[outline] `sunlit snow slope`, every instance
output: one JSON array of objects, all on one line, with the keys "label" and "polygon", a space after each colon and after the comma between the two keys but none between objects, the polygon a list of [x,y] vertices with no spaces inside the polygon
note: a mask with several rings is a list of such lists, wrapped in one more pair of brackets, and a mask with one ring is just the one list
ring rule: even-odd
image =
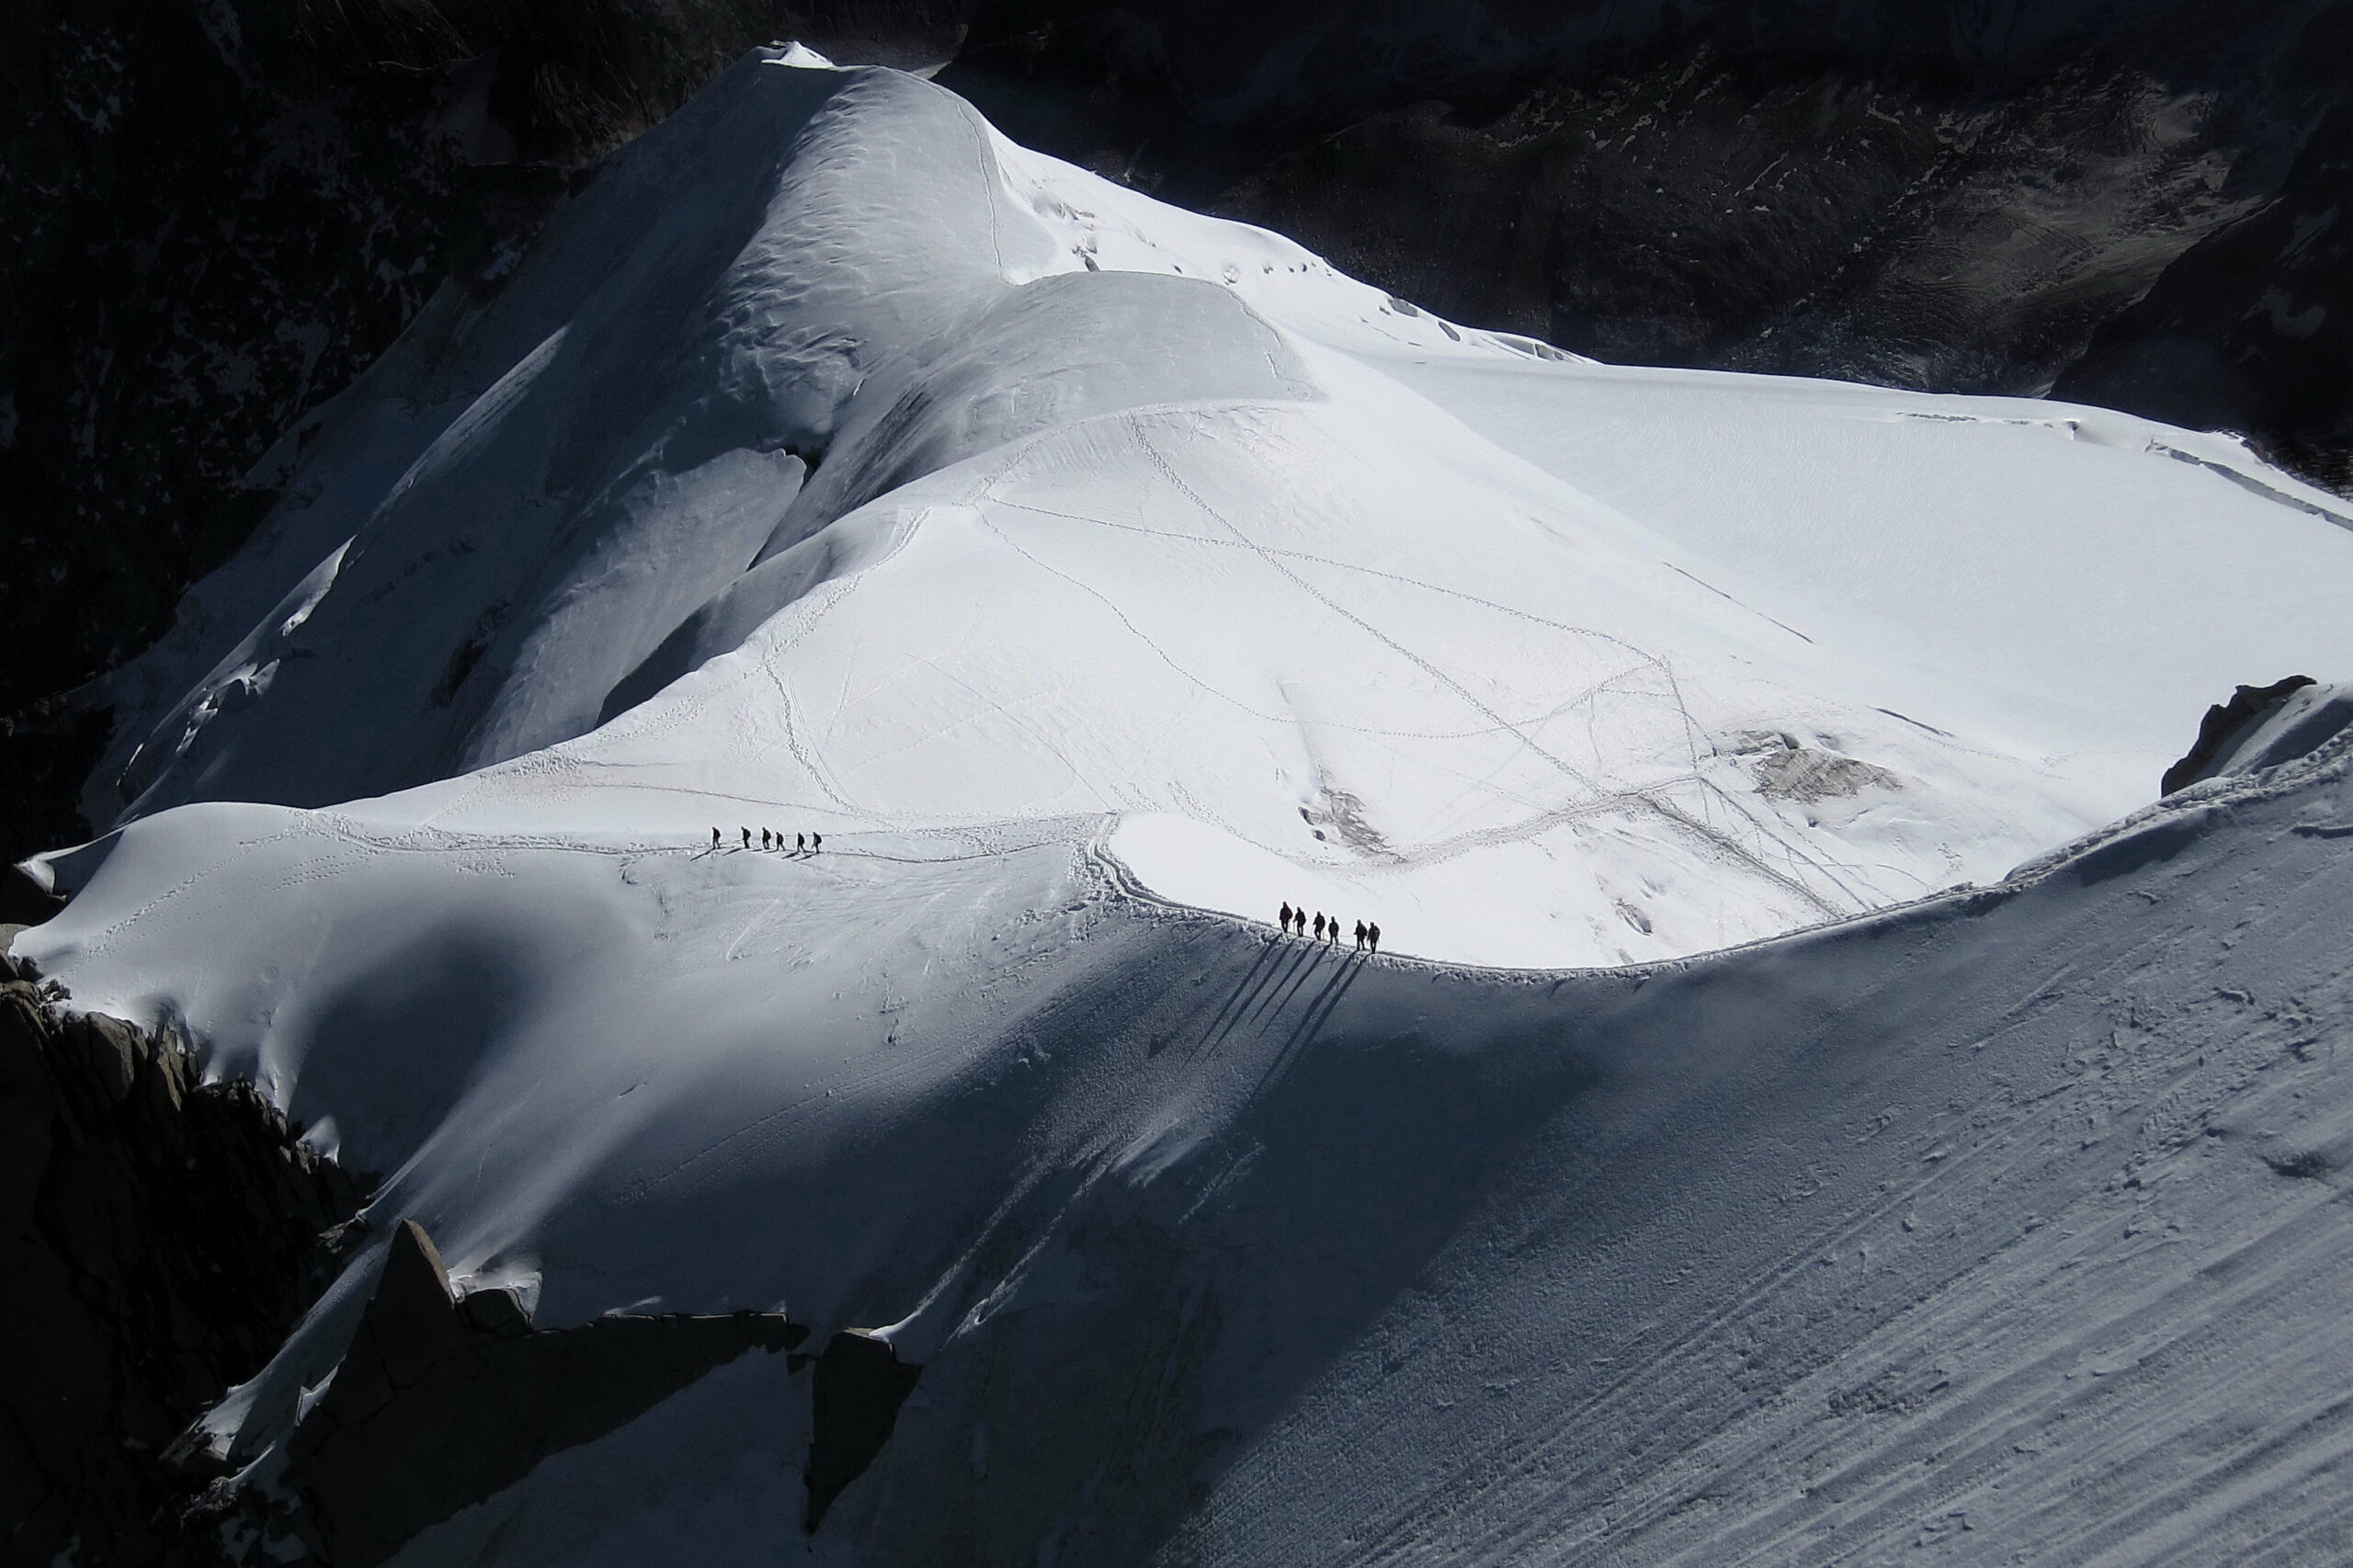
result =
[{"label": "sunlit snow slope", "polygon": [[[208,1418],[219,1451],[259,1484],[303,1394],[334,1369],[393,1220],[422,1219],[466,1282],[534,1285],[543,1325],[611,1311],[785,1309],[814,1329],[881,1328],[922,1378],[882,1451],[812,1537],[801,1528],[809,1377],[754,1355],[413,1539],[398,1568],[740,1568],[770,1562],[1297,1568],[1303,1564],[2109,1564],[2295,1568],[2349,1560],[2352,1121],[2353,733],[2259,778],[2200,784],[2122,829],[2006,883],[1710,958],[1611,971],[1519,975],[1341,953],[1141,896],[1080,833],[1001,835],[965,849],[876,835],[815,860],[416,827],[375,813],[198,804],[59,868],[85,887],[63,915],[17,943],[94,1006],[185,1020],[227,1071],[256,1073],[388,1182],[360,1256],[271,1368]],[[291,1531],[255,1545],[263,1561],[310,1562]]]},{"label": "sunlit snow slope", "polygon": [[2353,588],[2353,533],[2325,498],[2223,443],[2091,411],[1746,378],[1623,371],[1436,322],[1263,232],[1182,213],[1002,142],[958,99],[909,77],[751,60],[603,175],[486,309],[449,297],[289,451],[290,494],[247,552],[194,594],[172,639],[117,681],[121,740],[90,789],[94,821],[211,798],[320,806],[463,775],[398,812],[471,829],[689,842],[714,825],[928,834],[1120,812],[1119,853],[1146,882],[1181,900],[1265,918],[1284,900],[1382,923],[1391,946],[1435,957],[1512,964],[1613,962],[1699,951],[1981,879],[2145,801],[2204,704],[2237,680],[2331,667]]},{"label": "sunlit snow slope", "polygon": [[[953,97],[908,77],[749,60],[608,169],[487,307],[454,296],[287,452],[289,500],[116,691],[126,729],[92,796],[123,828],[45,867],[74,902],[14,944],[90,1007],[182,1027],[383,1181],[354,1261],[270,1367],[205,1419],[212,1448],[264,1498],[303,1401],[335,1373],[396,1220],[421,1220],[465,1282],[528,1282],[545,1327],[615,1311],[784,1309],[816,1334],[881,1329],[922,1377],[873,1466],[802,1536],[810,1377],[754,1355],[415,1537],[400,1568],[928,1564],[2299,1563],[2345,1560],[2353,1099],[2346,1085],[2353,737],[2304,733],[2342,694],[2307,694],[2256,749],[2271,773],[2200,783],[2114,830],[2234,681],[2344,668],[2353,540],[2332,507],[2223,442],[2083,410],[1596,367],[1434,322],[1262,233],[1178,213],[1004,144]],[[1386,926],[1379,959],[1278,937],[1265,917],[1285,897]],[[2090,828],[2097,835],[2012,879],[1792,936],[1786,929],[2003,869]],[[741,826],[826,834],[812,858],[739,848]],[[253,1560],[304,1561],[287,1526]]]}]

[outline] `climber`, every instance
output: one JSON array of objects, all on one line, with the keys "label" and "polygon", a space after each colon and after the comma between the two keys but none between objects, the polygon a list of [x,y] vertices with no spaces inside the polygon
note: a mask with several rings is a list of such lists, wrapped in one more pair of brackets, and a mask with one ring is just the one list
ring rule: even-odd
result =
[{"label": "climber", "polygon": [[1290,935],[1293,913],[1290,905],[1286,902],[1280,907],[1279,921],[1284,935]]},{"label": "climber", "polygon": [[714,850],[722,846],[722,834],[720,828],[713,826],[711,830],[711,846]]},{"label": "climber", "polygon": [[1381,932],[1377,923],[1367,926],[1367,945],[1372,952],[1378,953]]},{"label": "climber", "polygon": [[751,834],[748,827],[738,827],[741,835],[743,847],[747,850],[751,847]]},{"label": "climber", "polygon": [[822,848],[822,833],[812,832],[810,845],[810,852],[813,856]]},{"label": "climber", "polygon": [[770,835],[767,829],[764,826],[760,831],[760,847],[764,852],[770,848]]},{"label": "climber", "polygon": [[1364,921],[1358,920],[1355,923],[1354,933],[1355,948],[1359,950],[1365,949],[1367,937],[1367,926]]},{"label": "climber", "polygon": [[1313,920],[1313,932],[1316,939],[1321,940],[1324,935],[1325,922],[1324,915],[1320,912],[1316,912]]}]

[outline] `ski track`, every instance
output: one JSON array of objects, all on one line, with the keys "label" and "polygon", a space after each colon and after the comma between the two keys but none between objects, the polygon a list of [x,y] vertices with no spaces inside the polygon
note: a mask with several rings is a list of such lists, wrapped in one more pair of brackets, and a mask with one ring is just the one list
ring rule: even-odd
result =
[{"label": "ski track", "polygon": [[[2138,770],[2234,680],[2343,649],[2344,521],[2211,438],[2112,416],[1545,359],[1389,304],[1278,237],[1191,215],[1001,142],[969,106],[898,73],[808,70],[765,52],[609,161],[501,294],[460,324],[431,318],[316,427],[267,543],[206,581],[175,634],[110,688],[122,726],[91,796],[147,778],[118,833],[47,862],[73,901],[15,946],[89,1007],[176,1029],[381,1172],[368,1224],[427,1223],[462,1278],[535,1278],[545,1327],[623,1310],[790,1309],[815,1335],[871,1328],[922,1374],[881,1449],[813,1536],[791,1535],[810,1398],[790,1360],[750,1358],[427,1528],[387,1568],[642,1568],[646,1562],[1106,1568],[1728,1568],[2352,1563],[2353,1093],[2343,1077],[2353,1004],[2353,738],[2136,810]],[[278,1506],[288,1426],[336,1371],[375,1244],[268,1365],[202,1421],[257,1510]],[[1745,735],[1767,728],[1874,781],[1835,810],[1769,784]],[[1373,951],[1281,933],[1258,915],[1305,892],[1327,909],[1426,908]],[[694,667],[626,712],[580,733],[666,648]],[[823,852],[745,849],[744,817],[829,835]],[[2040,537],[2017,562],[1954,551],[2018,519]],[[1893,900],[1938,874],[1994,877],[1996,885]],[[714,1469],[713,1431],[776,1443]],[[282,1528],[247,1553],[293,1563],[309,1549]],[[2147,608],[2199,605],[2195,644]]]}]

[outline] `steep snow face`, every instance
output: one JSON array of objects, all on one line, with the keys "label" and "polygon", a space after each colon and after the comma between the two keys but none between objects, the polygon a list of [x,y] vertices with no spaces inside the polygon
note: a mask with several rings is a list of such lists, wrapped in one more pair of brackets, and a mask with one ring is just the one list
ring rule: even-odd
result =
[{"label": "steep snow face", "polygon": [[[416,796],[329,812],[201,803],[144,821],[57,868],[82,891],[62,916],[17,942],[92,1006],[179,1018],[389,1178],[370,1219],[420,1218],[470,1281],[524,1284],[551,1326],[613,1310],[784,1308],[816,1330],[878,1328],[923,1374],[885,1447],[809,1540],[798,1533],[810,1394],[781,1361],[749,1358],[414,1540],[404,1567],[762,1562],[1174,1564],[1890,1562],[2308,1564],[2353,1552],[2341,1502],[2353,1231],[2340,1190],[2347,1149],[2353,735],[2262,778],[2212,779],[2006,884],[1697,960],[1626,970],[1518,976],[1333,951],[1140,894],[1078,823],[946,841],[861,834],[813,858],[417,824]],[[224,1452],[265,1462],[304,1393],[329,1374],[374,1272],[367,1254],[263,1375],[209,1418]]]},{"label": "steep snow face", "polygon": [[[753,59],[617,163],[489,309],[453,298],[313,433],[290,504],[120,687],[119,831],[46,865],[74,902],[16,945],[93,1008],[184,1026],[383,1182],[370,1221],[419,1218],[463,1276],[529,1285],[551,1326],[613,1310],[783,1308],[818,1332],[872,1327],[926,1369],[895,1434],[807,1547],[819,1562],[1879,1562],[1916,1545],[1972,1566],[2063,1543],[2078,1562],[2341,1556],[2342,1412],[2308,1374],[2353,1356],[2339,1302],[2353,1248],[2331,1185],[2353,1111],[2328,1062],[2345,1020],[2348,747],[2324,706],[2256,747],[2273,777],[2207,781],[2010,881],[1696,960],[1678,958],[1991,872],[2131,807],[2234,679],[2340,665],[2353,539],[2320,498],[2217,441],[2040,406],[1614,370],[1450,326],[1346,280],[1274,236],[1170,211],[1004,144],[953,98],[908,77]],[[770,1562],[796,1529],[809,1398],[785,1365],[744,1362],[418,1538],[405,1564]],[[379,1254],[369,1252],[208,1430],[256,1479],[344,1349]],[[1385,926],[1380,958],[1277,936],[1264,916],[1285,898]],[[758,828],[826,835],[811,856],[744,847]]]},{"label": "steep snow face", "polygon": [[2328,502],[2234,451],[2117,416],[1728,377],[1643,377],[1433,320],[1263,232],[1178,212],[1007,144],[953,97],[893,72],[812,69],[808,57],[756,56],[615,163],[487,310],[450,297],[317,428],[288,502],[244,556],[194,595],[177,634],[120,680],[122,740],[93,785],[92,811],[140,814],[205,798],[321,806],[450,778],[415,809],[439,824],[668,836],[783,816],[831,831],[934,832],[1118,812],[1117,851],[1143,881],[1179,900],[1264,917],[1287,900],[1375,921],[1412,951],[1502,964],[1610,962],[1693,953],[1986,877],[2142,801],[2200,703],[2235,677],[2338,655],[2353,542]]}]

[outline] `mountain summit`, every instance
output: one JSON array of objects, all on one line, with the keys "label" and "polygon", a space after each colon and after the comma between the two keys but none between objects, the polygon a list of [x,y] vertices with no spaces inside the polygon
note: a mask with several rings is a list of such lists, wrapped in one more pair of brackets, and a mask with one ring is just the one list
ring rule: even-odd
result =
[{"label": "mountain summit", "polygon": [[318,807],[441,782],[396,813],[684,843],[750,813],[823,829],[945,835],[1115,812],[1114,855],[1163,893],[1258,919],[1293,899],[1380,920],[1410,952],[1493,964],[1608,963],[1699,952],[1992,876],[2141,802],[2208,695],[2250,669],[2326,667],[2353,574],[2343,510],[2230,444],[2095,410],[1591,364],[1523,339],[1462,330],[1358,285],[1271,233],[1186,214],[1009,144],[952,95],[894,71],[812,69],[805,51],[750,57],[606,171],[485,310],[450,290],[387,358],[288,446],[289,497],[242,556],[194,592],[171,639],[116,679],[119,737],[85,799],[94,822],[210,799]]},{"label": "mountain summit", "polygon": [[[2164,803],[2156,779],[2234,680],[2343,667],[2353,517],[2232,442],[2083,407],[1603,365],[1432,317],[1266,232],[1185,213],[1009,143],[955,96],[906,74],[762,50],[613,160],[486,305],[455,290],[276,455],[286,497],[240,556],[193,591],[170,638],[110,679],[118,734],[85,801],[109,833],[36,863],[70,904],[12,948],[88,1006],[203,1041],[209,1073],[249,1078],[374,1187],[341,1275],[275,1357],[176,1449],[242,1501],[240,1544],[280,1562],[438,1563],[1198,1563],[1881,1561],[1911,1550],[1989,1566],[2059,1540],[2069,1561],[2159,1563],[2233,1543],[2329,1556],[2342,1421],[2306,1368],[2353,1363],[2338,1293],[2353,1256],[2333,1183],[2353,1110],[2328,1055],[2353,1003],[2342,945],[2351,709],[2318,687]],[[1285,903],[1334,918],[1322,942],[1275,926]]]}]

